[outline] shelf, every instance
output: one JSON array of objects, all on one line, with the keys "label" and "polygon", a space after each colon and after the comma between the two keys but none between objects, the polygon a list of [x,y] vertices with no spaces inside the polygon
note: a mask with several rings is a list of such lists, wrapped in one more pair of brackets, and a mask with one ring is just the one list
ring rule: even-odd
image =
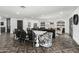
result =
[{"label": "shelf", "polygon": [[59,26],[66,26],[64,25],[56,25]]}]

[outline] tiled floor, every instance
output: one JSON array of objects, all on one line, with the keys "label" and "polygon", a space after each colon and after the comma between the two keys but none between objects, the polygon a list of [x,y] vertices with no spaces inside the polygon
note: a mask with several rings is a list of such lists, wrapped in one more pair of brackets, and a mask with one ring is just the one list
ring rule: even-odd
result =
[{"label": "tiled floor", "polygon": [[18,41],[13,40],[13,35],[12,34],[8,35],[10,34],[4,34],[0,35],[0,52],[3,53],[79,53],[79,46],[77,46],[75,42],[66,34],[61,35],[57,37],[55,38],[57,39],[53,39],[53,43],[52,47],[49,48],[41,47],[38,48],[32,47],[32,43],[30,42],[23,43],[19,43]]}]

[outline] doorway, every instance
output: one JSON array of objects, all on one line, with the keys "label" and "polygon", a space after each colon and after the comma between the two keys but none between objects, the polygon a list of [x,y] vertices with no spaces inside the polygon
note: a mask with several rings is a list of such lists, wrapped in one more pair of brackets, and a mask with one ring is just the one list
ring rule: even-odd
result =
[{"label": "doorway", "polygon": [[72,16],[69,20],[69,34],[71,37],[72,39],[73,35],[73,23],[72,19],[73,21]]},{"label": "doorway", "polygon": [[8,21],[6,21],[7,25],[7,33],[10,33],[10,26],[11,28],[10,23],[10,18],[5,19]]},{"label": "doorway", "polygon": [[21,20],[17,20],[17,29],[23,29],[23,21]]}]

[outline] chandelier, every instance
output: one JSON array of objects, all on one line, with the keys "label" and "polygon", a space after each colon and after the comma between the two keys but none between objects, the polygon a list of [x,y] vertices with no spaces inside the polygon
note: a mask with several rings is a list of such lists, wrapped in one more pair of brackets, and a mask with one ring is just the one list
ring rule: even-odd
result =
[{"label": "chandelier", "polygon": [[21,14],[22,14],[22,13],[26,7],[24,6],[19,6],[20,8],[17,12],[16,14],[19,14],[17,15]]}]

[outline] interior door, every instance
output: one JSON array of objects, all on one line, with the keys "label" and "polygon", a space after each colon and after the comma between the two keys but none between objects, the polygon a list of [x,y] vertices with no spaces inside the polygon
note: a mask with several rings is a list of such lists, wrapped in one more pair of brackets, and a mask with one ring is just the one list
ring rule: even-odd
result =
[{"label": "interior door", "polygon": [[22,20],[18,20],[17,23],[17,28],[19,29],[23,29],[23,21]]},{"label": "interior door", "polygon": [[7,33],[10,33],[10,26],[11,28],[10,23],[10,18],[7,18]]}]

